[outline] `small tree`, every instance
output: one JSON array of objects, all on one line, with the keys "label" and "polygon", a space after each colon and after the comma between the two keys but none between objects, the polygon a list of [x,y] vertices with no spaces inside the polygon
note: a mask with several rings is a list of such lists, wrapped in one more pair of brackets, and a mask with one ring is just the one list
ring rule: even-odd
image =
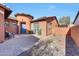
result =
[{"label": "small tree", "polygon": [[70,23],[70,17],[68,16],[64,16],[60,18],[59,21],[60,25],[69,25]]}]

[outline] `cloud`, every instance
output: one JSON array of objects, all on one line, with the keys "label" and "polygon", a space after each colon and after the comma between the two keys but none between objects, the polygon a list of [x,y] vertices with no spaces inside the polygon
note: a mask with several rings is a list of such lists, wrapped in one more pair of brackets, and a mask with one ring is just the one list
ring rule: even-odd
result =
[{"label": "cloud", "polygon": [[48,10],[52,10],[56,8],[56,7],[52,5],[53,6],[49,6],[48,9]]}]

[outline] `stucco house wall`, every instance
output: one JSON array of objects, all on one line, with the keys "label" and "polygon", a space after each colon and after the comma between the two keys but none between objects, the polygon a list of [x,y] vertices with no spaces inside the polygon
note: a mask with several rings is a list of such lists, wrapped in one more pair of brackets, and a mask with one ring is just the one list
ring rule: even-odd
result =
[{"label": "stucco house wall", "polygon": [[71,27],[71,37],[79,48],[79,25]]},{"label": "stucco house wall", "polygon": [[19,30],[18,28],[19,33],[18,31],[19,35],[21,32],[21,24],[22,22],[26,23],[26,31],[28,34],[30,30],[31,32],[31,24],[32,18],[28,16],[21,15],[17,15],[16,18],[16,19],[18,22],[18,26]]},{"label": "stucco house wall", "polygon": [[79,12],[78,12],[73,23],[73,26],[70,28],[71,32],[71,37],[79,48]]},{"label": "stucco house wall", "polygon": [[8,8],[5,6],[1,4],[0,5],[0,42],[6,41],[5,40],[5,19],[7,19],[7,18],[10,14],[12,11],[11,12],[10,8]]},{"label": "stucco house wall", "polygon": [[4,12],[5,12],[3,8],[0,7],[0,42],[4,41],[5,37],[4,38],[5,34],[5,30],[4,23],[5,19],[4,18]]},{"label": "stucco house wall", "polygon": [[[58,23],[56,18],[52,17],[44,17],[46,18],[42,18],[32,21],[32,25],[30,26],[32,26],[32,30],[34,30],[35,30],[35,25],[33,24],[37,23],[39,25],[36,25],[40,28],[38,30],[41,30],[41,36],[45,36],[53,34],[52,31],[55,27],[58,27]],[[52,24],[48,26],[52,26],[51,27],[50,31],[47,27],[47,24],[50,23]],[[37,31],[36,34],[38,35]],[[40,31],[38,31],[38,32],[39,32]],[[40,36],[40,35],[39,34],[39,36]],[[33,28],[34,28],[34,29],[33,29]]]},{"label": "stucco house wall", "polygon": [[38,22],[35,22],[31,23],[31,31],[33,31],[33,33],[38,35],[41,36],[39,35],[44,36],[46,36],[46,21],[42,21]]}]

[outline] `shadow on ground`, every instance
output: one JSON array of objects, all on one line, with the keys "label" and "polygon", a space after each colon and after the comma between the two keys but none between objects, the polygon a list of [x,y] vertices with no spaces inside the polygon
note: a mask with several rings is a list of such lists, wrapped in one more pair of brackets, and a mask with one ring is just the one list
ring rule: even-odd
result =
[{"label": "shadow on ground", "polygon": [[79,49],[76,45],[73,39],[71,38],[73,37],[67,36],[66,39],[66,56],[79,56]]},{"label": "shadow on ground", "polygon": [[31,49],[27,49],[29,50],[22,52],[24,53],[22,53],[17,56],[32,56],[32,50]]}]

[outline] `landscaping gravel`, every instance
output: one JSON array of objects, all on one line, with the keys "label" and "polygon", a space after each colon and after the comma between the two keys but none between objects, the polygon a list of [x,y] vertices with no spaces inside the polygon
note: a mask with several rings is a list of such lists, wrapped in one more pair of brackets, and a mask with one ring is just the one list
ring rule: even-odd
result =
[{"label": "landscaping gravel", "polygon": [[50,36],[46,39],[45,37],[45,39],[41,38],[32,48],[25,52],[24,52],[21,54],[19,55],[28,56],[26,55],[31,56],[65,56],[65,37],[59,36]]}]

